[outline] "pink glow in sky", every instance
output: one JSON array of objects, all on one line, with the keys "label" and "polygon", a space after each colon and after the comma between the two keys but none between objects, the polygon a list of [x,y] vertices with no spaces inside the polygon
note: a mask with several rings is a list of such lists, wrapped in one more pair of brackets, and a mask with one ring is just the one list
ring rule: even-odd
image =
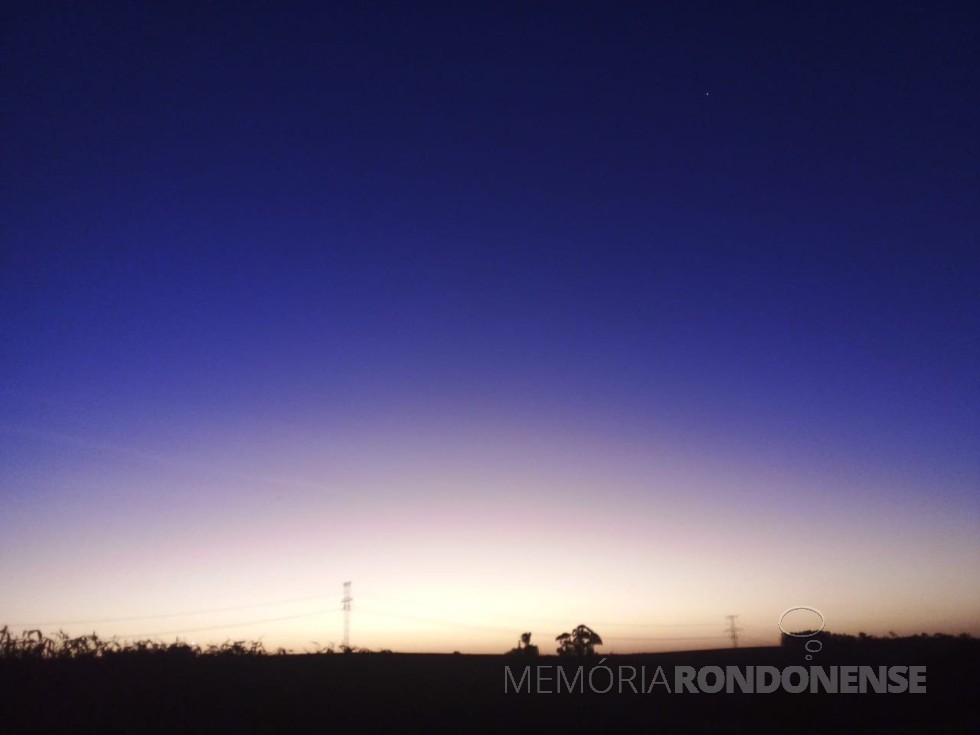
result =
[{"label": "pink glow in sky", "polygon": [[549,422],[537,416],[440,418],[420,408],[425,434],[406,422],[293,424],[230,419],[221,435],[189,418],[186,431],[167,440],[102,440],[5,428],[5,440],[20,447],[21,456],[45,456],[45,466],[7,462],[5,475],[34,490],[8,501],[0,561],[8,619],[27,623],[144,618],[59,626],[70,632],[125,636],[159,633],[202,642],[261,636],[266,645],[309,650],[312,641],[338,644],[342,635],[341,582],[354,580],[352,644],[374,649],[504,651],[528,628],[545,650],[555,635],[581,622],[594,626],[616,652],[724,646],[724,615],[739,614],[745,643],[776,643],[778,614],[796,604],[821,609],[832,632],[907,633],[938,630],[980,633],[975,508],[929,504],[923,479],[875,488],[858,462],[842,452],[833,470],[797,460],[782,466],[777,451],[739,450],[737,437],[720,438],[701,451],[654,429],[617,434],[604,422]]}]

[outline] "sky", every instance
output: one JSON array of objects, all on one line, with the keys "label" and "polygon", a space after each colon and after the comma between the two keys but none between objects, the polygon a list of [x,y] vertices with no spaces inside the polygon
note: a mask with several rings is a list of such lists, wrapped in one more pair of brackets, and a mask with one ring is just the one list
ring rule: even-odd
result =
[{"label": "sky", "polygon": [[[966,3],[239,3],[93,4],[10,2],[2,12],[0,307],[0,625],[205,643],[245,638],[300,651],[342,643],[342,583],[351,580],[350,644],[375,650],[505,652],[527,630],[546,653],[556,635],[583,622],[598,630],[607,653],[728,647],[726,615],[737,615],[741,645],[777,644],[779,615],[795,605],[817,608],[831,633],[980,633],[980,247],[977,10]],[[815,627],[816,614],[797,610],[783,624],[796,630]]]}]

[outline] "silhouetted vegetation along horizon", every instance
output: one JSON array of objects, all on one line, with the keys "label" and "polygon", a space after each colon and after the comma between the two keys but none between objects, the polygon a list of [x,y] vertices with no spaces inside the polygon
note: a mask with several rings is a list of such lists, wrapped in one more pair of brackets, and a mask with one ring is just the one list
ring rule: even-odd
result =
[{"label": "silhouetted vegetation along horizon", "polygon": [[791,648],[804,645],[806,641],[816,639],[826,648],[822,650],[833,649],[839,651],[864,651],[879,648],[919,648],[928,647],[932,650],[958,646],[963,644],[972,645],[980,644],[980,639],[964,632],[956,635],[944,633],[924,633],[900,636],[893,632],[885,636],[876,636],[860,632],[856,635],[829,632],[825,630],[820,632],[812,631],[802,631],[793,635],[781,634],[780,647]]},{"label": "silhouetted vegetation along horizon", "polygon": [[124,643],[114,638],[106,640],[95,633],[73,637],[61,630],[50,636],[45,636],[40,629],[27,630],[18,635],[11,634],[7,625],[0,629],[0,659],[11,660],[35,660],[124,657],[131,656],[162,656],[188,658],[203,656],[225,656],[229,657],[283,655],[290,653],[287,649],[279,648],[273,652],[266,650],[262,641],[228,640],[220,644],[210,644],[203,647],[178,640],[168,643],[150,640],[140,640]]},{"label": "silhouetted vegetation along horizon", "polygon": [[[261,641],[239,640],[201,646],[178,640],[168,643],[150,640],[136,640],[128,643],[102,638],[95,633],[73,637],[61,630],[49,637],[37,629],[23,631],[20,635],[11,634],[8,625],[0,628],[0,660],[43,660],[127,657],[165,657],[175,659],[190,659],[200,657],[267,657],[291,655],[308,656],[351,654],[392,655],[392,649],[373,650],[354,646],[337,651],[331,646],[324,647],[314,642],[314,651],[295,651],[280,647],[270,652]],[[965,645],[980,647],[980,639],[968,633],[952,634],[940,633],[899,636],[893,633],[886,636],[840,634],[823,631],[818,633],[802,631],[795,636],[782,635],[781,648],[802,647],[807,640],[818,639],[824,646],[822,652],[870,651],[883,649],[940,652],[958,649]],[[570,633],[564,633],[555,638],[562,643],[557,651],[559,656],[595,656],[594,646],[603,644],[600,636],[585,625],[580,625]],[[530,643],[531,633],[527,632],[520,637],[518,645],[504,655],[539,656],[539,647]],[[649,655],[640,653],[617,655],[623,657]]]}]

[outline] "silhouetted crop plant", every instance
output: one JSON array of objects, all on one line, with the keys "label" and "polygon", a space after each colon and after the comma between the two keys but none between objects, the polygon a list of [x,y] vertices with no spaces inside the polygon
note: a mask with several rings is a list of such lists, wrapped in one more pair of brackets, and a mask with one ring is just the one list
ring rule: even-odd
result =
[{"label": "silhouetted crop plant", "polygon": [[208,646],[204,653],[207,655],[212,655],[233,657],[252,656],[259,656],[267,654],[263,644],[259,641],[250,641],[240,640],[238,641],[226,641],[219,646],[213,644]]},{"label": "silhouetted crop plant", "polygon": [[[7,625],[0,629],[0,660],[15,660],[85,659],[119,657],[160,657],[189,659],[201,656],[250,657],[267,655],[264,645],[259,641],[226,641],[220,645],[212,644],[204,648],[178,640],[170,644],[149,640],[137,640],[125,644],[115,639],[102,639],[96,633],[73,637],[60,630],[52,636],[46,636],[39,630],[27,630],[18,635],[11,632]],[[286,649],[280,648],[275,652],[281,655],[289,653]]]},{"label": "silhouetted crop plant", "polygon": [[4,658],[17,659],[35,659],[54,658],[57,652],[56,641],[44,636],[40,630],[31,630],[25,631],[19,636],[15,636],[9,632],[8,626],[4,626],[0,631],[0,650]]},{"label": "silhouetted crop plant", "polygon": [[313,654],[320,655],[324,655],[336,653],[332,642],[325,646],[320,644],[315,641],[311,641],[314,647]]}]

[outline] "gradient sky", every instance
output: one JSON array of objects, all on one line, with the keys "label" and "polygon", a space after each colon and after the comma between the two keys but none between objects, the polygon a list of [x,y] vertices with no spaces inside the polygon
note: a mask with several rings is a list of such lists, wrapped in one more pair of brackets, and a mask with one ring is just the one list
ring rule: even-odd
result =
[{"label": "gradient sky", "polygon": [[725,615],[738,613],[745,643],[777,643],[779,614],[797,604],[821,609],[832,632],[980,632],[980,320],[978,12],[967,3],[236,3],[94,4],[8,3],[3,11],[2,220],[0,235],[0,625],[208,642],[243,637],[303,650],[342,639],[341,583],[353,580],[352,644],[376,649],[503,652],[527,629],[546,651],[557,633],[586,622],[616,651],[724,647]]}]

